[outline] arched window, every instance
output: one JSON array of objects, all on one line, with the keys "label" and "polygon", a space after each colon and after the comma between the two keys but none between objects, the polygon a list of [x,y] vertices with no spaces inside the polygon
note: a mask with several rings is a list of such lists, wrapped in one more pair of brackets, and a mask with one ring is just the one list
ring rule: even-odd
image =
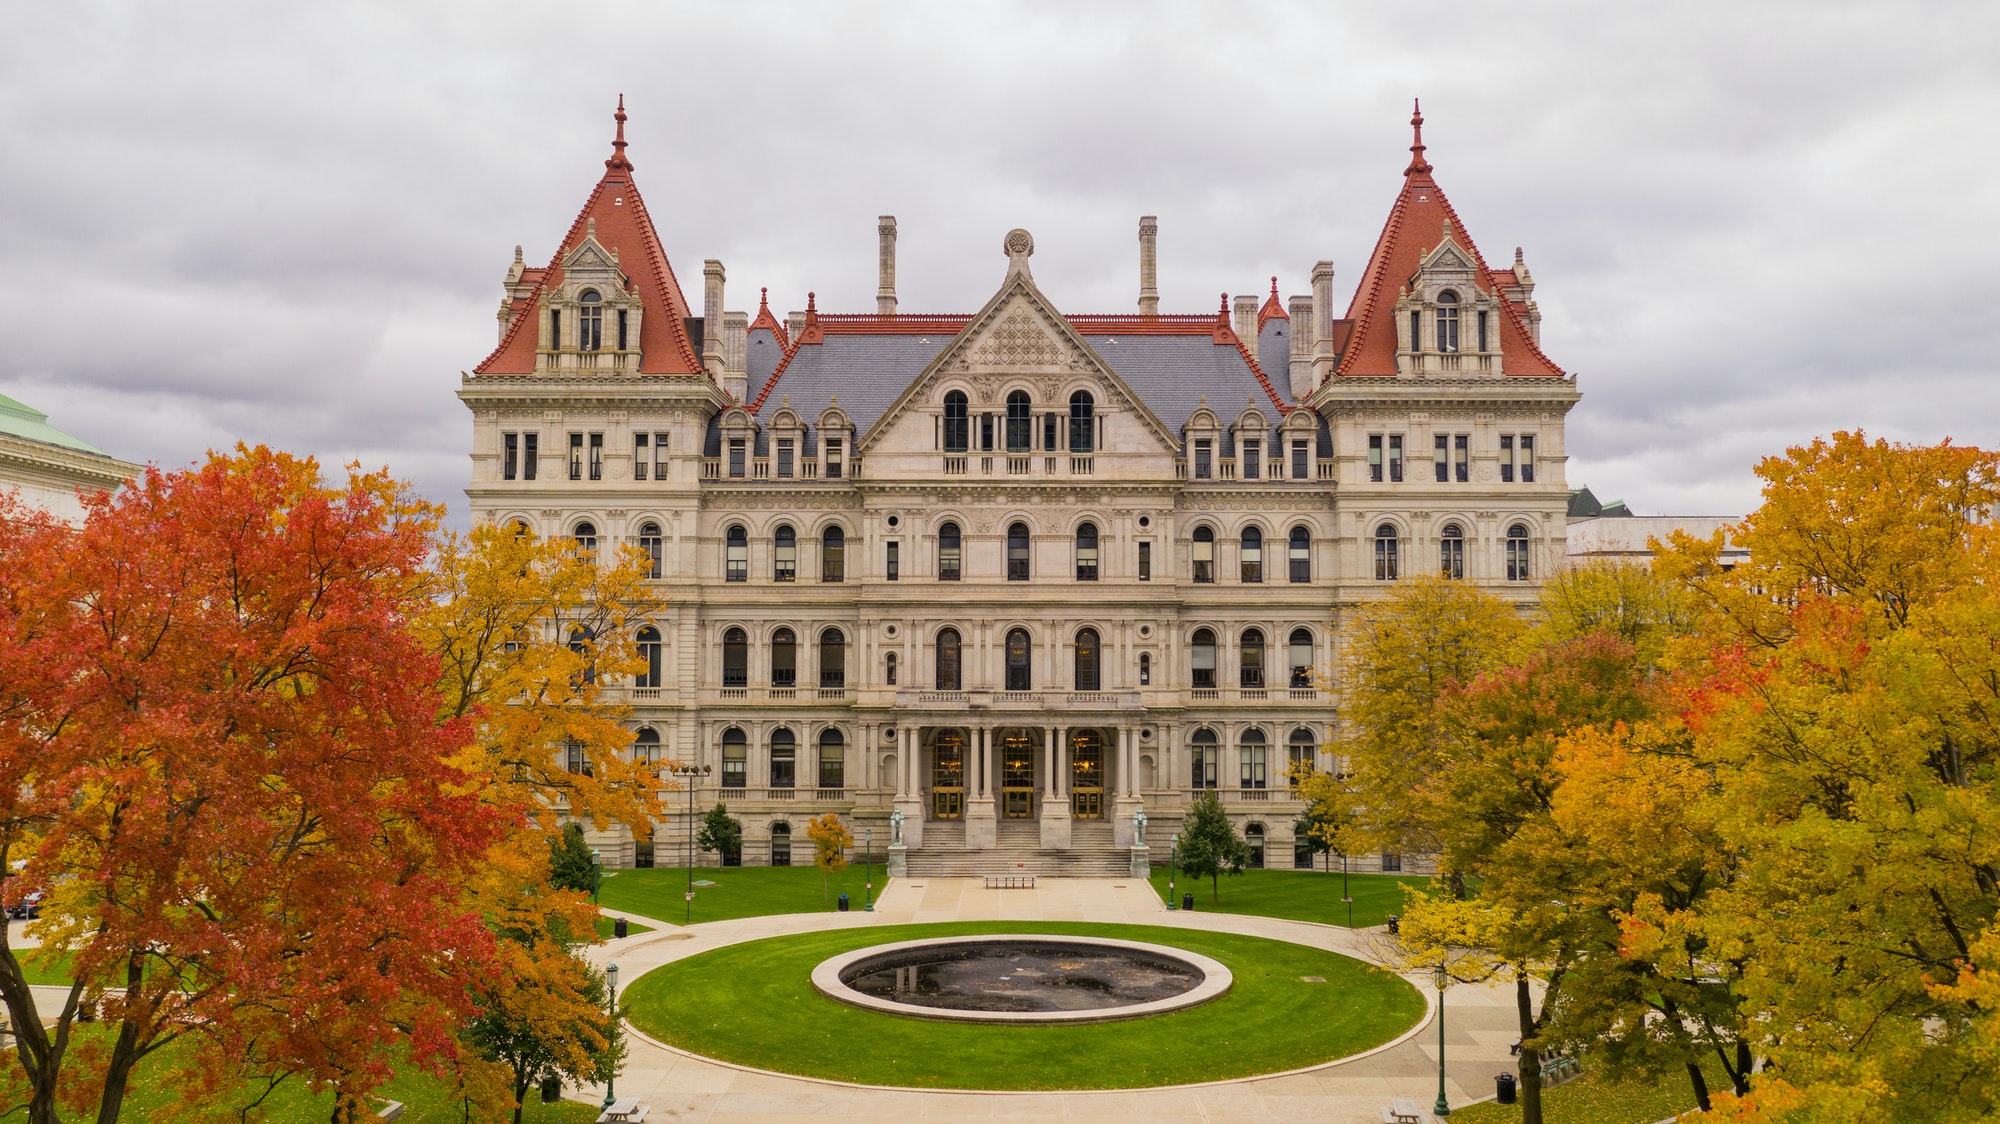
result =
[{"label": "arched window", "polygon": [[945,394],[943,416],[943,435],[944,451],[948,453],[966,453],[969,448],[969,420],[967,395],[961,391],[954,390]]},{"label": "arched window", "polygon": [[1191,638],[1191,686],[1196,689],[1216,689],[1216,638],[1214,632],[1206,628],[1195,630]]},{"label": "arched window", "polygon": [[789,823],[779,822],[771,826],[771,866],[776,867],[789,867],[791,863],[791,829]]},{"label": "arched window", "polygon": [[1249,527],[1242,532],[1240,543],[1241,580],[1245,583],[1261,583],[1263,579],[1262,552],[1262,536],[1259,528]]},{"label": "arched window", "polygon": [[722,763],[721,784],[724,788],[745,788],[747,779],[747,739],[743,729],[731,726],[723,732],[721,752]]},{"label": "arched window", "polygon": [[1031,689],[1031,639],[1026,629],[1016,628],[1007,633],[1005,641],[1005,661],[1006,691],[1026,691]]},{"label": "arched window", "polygon": [[729,628],[723,636],[723,677],[722,686],[726,688],[739,688],[747,686],[747,635],[741,628]]},{"label": "arched window", "polygon": [[747,582],[747,533],[744,527],[739,524],[730,526],[726,532],[725,563],[725,579],[729,582]]},{"label": "arched window", "polygon": [[1192,580],[1197,583],[1212,583],[1215,579],[1215,538],[1213,529],[1206,526],[1196,527],[1193,533],[1191,550]]},{"label": "arched window", "polygon": [[797,573],[797,541],[795,529],[788,525],[781,525],[776,530],[774,536],[773,571],[773,581],[784,583],[795,582]]},{"label": "arched window", "polygon": [[1314,645],[1312,633],[1303,627],[1292,631],[1289,637],[1289,684],[1292,689],[1311,688],[1312,682]]},{"label": "arched window", "polygon": [[1218,787],[1218,742],[1216,734],[1211,729],[1203,728],[1195,731],[1191,739],[1190,751],[1191,769],[1191,787],[1198,789],[1214,789]]},{"label": "arched window", "polygon": [[820,688],[845,688],[845,636],[837,629],[829,628],[822,632],[820,639]]},{"label": "arched window", "polygon": [[530,525],[524,520],[516,519],[511,526],[516,539],[533,539],[534,533]]},{"label": "arched window", "polygon": [[1528,531],[1524,524],[1517,523],[1508,527],[1506,543],[1506,576],[1509,581],[1528,581],[1531,576]]},{"label": "arched window", "polygon": [[1074,669],[1075,691],[1100,691],[1100,639],[1097,630],[1086,628],[1076,634]]},{"label": "arched window", "polygon": [[1299,726],[1290,733],[1288,748],[1288,772],[1295,782],[1314,770],[1317,750],[1317,740],[1310,729]]},{"label": "arched window", "polygon": [[649,521],[641,525],[639,532],[639,545],[648,557],[648,579],[659,579],[662,575],[663,549],[663,535],[659,524]]},{"label": "arched window", "polygon": [[661,741],[659,733],[648,726],[639,730],[636,735],[632,751],[634,763],[657,765],[661,757]]},{"label": "arched window", "polygon": [[1069,450],[1073,453],[1087,454],[1094,451],[1094,400],[1088,392],[1079,390],[1070,396]]},{"label": "arched window", "polygon": [[773,788],[792,788],[796,784],[796,738],[791,730],[780,728],[772,733],[770,744],[770,769],[769,786]]},{"label": "arched window", "polygon": [[1239,740],[1240,788],[1248,790],[1261,790],[1267,788],[1268,779],[1267,742],[1265,734],[1260,730],[1253,728],[1242,731]]},{"label": "arched window", "polygon": [[937,634],[935,657],[935,689],[941,691],[962,691],[961,664],[961,636],[955,629],[945,628]]},{"label": "arched window", "polygon": [[583,658],[584,664],[579,678],[582,683],[594,683],[595,670],[594,633],[589,627],[577,625],[571,628],[567,645],[572,652]]},{"label": "arched window", "polygon": [[773,633],[771,643],[771,686],[775,688],[796,688],[797,645],[794,632],[789,628],[780,628]]},{"label": "arched window", "polygon": [[1290,530],[1288,549],[1289,581],[1293,583],[1305,583],[1311,581],[1310,550],[1310,532],[1305,526],[1297,526]]},{"label": "arched window", "polygon": [[1398,576],[1398,551],[1399,545],[1396,529],[1393,525],[1385,523],[1377,527],[1375,535],[1375,578],[1379,581],[1395,581]]},{"label": "arched window", "polygon": [[823,532],[821,553],[822,563],[822,581],[832,583],[844,582],[844,532],[839,526],[830,526]]},{"label": "arched window", "polygon": [[1099,548],[1098,531],[1094,523],[1086,522],[1078,527],[1075,540],[1076,562],[1076,580],[1081,581],[1094,581],[1098,580]]},{"label": "arched window", "polygon": [[1450,523],[1442,529],[1440,539],[1440,572],[1442,576],[1452,579],[1462,579],[1464,575],[1464,540],[1463,531],[1457,523]]},{"label": "arched window", "polygon": [[580,558],[587,558],[594,555],[597,549],[598,537],[597,530],[593,523],[587,521],[576,524],[572,536]]},{"label": "arched window", "polygon": [[1249,859],[1246,866],[1251,869],[1262,869],[1265,865],[1265,850],[1266,834],[1264,825],[1253,823],[1246,826],[1244,836],[1249,852]]},{"label": "arched window", "polygon": [[894,686],[898,685],[898,653],[890,652],[885,654],[885,685]]},{"label": "arched window", "polygon": [[1151,658],[1150,653],[1141,653],[1139,659],[1139,686],[1150,686],[1151,672]]},{"label": "arched window", "polygon": [[1009,526],[1007,534],[1007,581],[1028,581],[1030,576],[1030,537],[1026,524],[1017,522]]},{"label": "arched window", "polygon": [[1239,686],[1246,689],[1262,689],[1266,686],[1265,675],[1265,638],[1260,629],[1246,629],[1240,638]]},{"label": "arched window", "polygon": [[844,735],[837,729],[826,729],[820,735],[818,741],[818,787],[825,789],[844,789]]},{"label": "arched window", "polygon": [[585,351],[596,351],[601,348],[602,334],[602,301],[598,291],[586,289],[579,295],[579,349]]},{"label": "arched window", "polygon": [[1439,294],[1436,318],[1436,349],[1443,353],[1457,353],[1459,349],[1459,297],[1454,291],[1446,290]]},{"label": "arched window", "polygon": [[1029,396],[1025,391],[1015,390],[1006,397],[1005,449],[1011,453],[1023,453],[1031,450],[1032,422]]},{"label": "arched window", "polygon": [[961,577],[961,539],[959,525],[948,521],[939,528],[938,581],[959,581]]},{"label": "arched window", "polygon": [[637,655],[645,666],[635,678],[635,686],[641,688],[660,688],[662,676],[662,638],[658,628],[648,625],[638,630],[636,637]]}]

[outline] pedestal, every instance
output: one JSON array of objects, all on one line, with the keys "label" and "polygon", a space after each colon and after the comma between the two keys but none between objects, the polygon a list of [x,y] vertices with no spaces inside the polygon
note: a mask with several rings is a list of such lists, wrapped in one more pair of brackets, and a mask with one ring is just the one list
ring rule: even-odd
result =
[{"label": "pedestal", "polygon": [[997,845],[997,825],[995,804],[991,796],[971,798],[966,802],[965,827],[965,845],[968,850],[991,850]]},{"label": "pedestal", "polygon": [[921,799],[911,798],[899,798],[894,803],[894,809],[903,813],[902,836],[904,845],[911,849],[921,849],[923,843],[924,805]]},{"label": "pedestal", "polygon": [[889,878],[907,878],[907,847],[901,843],[895,843],[888,848],[887,865],[887,873]]},{"label": "pedestal", "polygon": [[1123,849],[1145,841],[1135,838],[1131,814],[1140,807],[1140,800],[1135,797],[1120,796],[1115,799],[1113,809],[1114,846]]},{"label": "pedestal", "polygon": [[1072,845],[1072,817],[1067,802],[1059,800],[1045,801],[1039,826],[1041,848],[1045,850],[1068,850]]},{"label": "pedestal", "polygon": [[1135,879],[1148,879],[1150,875],[1150,864],[1149,847],[1142,842],[1132,846],[1129,871],[1131,877]]}]

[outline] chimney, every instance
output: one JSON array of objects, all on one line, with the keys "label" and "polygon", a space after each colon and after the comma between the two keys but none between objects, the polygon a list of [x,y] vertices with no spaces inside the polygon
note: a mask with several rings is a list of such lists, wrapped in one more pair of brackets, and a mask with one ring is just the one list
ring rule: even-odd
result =
[{"label": "chimney", "polygon": [[714,259],[704,260],[704,299],[702,365],[709,378],[739,401],[743,401],[742,384],[732,387],[727,376],[724,348],[724,288],[726,275],[723,263]]},{"label": "chimney", "polygon": [[1140,315],[1150,317],[1158,316],[1159,302],[1156,279],[1157,265],[1157,220],[1155,216],[1142,216],[1139,226],[1140,260],[1140,292],[1138,304]]},{"label": "chimney", "polygon": [[1295,401],[1303,402],[1315,388],[1311,360],[1314,344],[1314,299],[1308,295],[1289,297],[1288,310],[1292,332],[1290,339],[1289,371],[1292,394]]},{"label": "chimney", "polygon": [[878,225],[878,316],[895,316],[897,309],[895,281],[897,224],[894,215],[879,216]]},{"label": "chimney", "polygon": [[[1313,308],[1311,318],[1313,381],[1314,386],[1322,384],[1330,374],[1335,357],[1332,350],[1332,287],[1334,268],[1331,260],[1320,260],[1312,269],[1312,296]],[[1295,320],[1294,331],[1298,330]]]},{"label": "chimney", "polygon": [[1257,321],[1259,302],[1255,295],[1238,295],[1233,300],[1234,326],[1238,338],[1254,357],[1256,353],[1258,336]]}]

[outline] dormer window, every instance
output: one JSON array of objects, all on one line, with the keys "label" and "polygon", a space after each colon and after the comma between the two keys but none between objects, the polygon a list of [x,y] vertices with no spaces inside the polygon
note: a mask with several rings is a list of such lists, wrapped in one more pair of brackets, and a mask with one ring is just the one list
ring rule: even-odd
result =
[{"label": "dormer window", "polygon": [[579,297],[578,348],[583,351],[596,351],[601,349],[603,314],[602,300],[597,290],[583,290]]},{"label": "dormer window", "polygon": [[1436,347],[1439,352],[1450,354],[1459,352],[1459,299],[1456,291],[1446,290],[1438,294],[1436,317]]}]

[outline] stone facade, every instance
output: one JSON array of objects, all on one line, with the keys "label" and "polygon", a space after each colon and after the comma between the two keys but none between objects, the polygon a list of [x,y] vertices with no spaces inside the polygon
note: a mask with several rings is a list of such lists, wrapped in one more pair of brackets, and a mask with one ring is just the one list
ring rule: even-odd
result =
[{"label": "stone facade", "polygon": [[[1192,316],[1156,312],[1156,220],[1142,219],[1139,315],[1079,315],[1054,308],[1034,283],[1028,232],[1007,233],[998,289],[977,313],[933,316],[896,313],[893,217],[879,219],[881,285],[874,314],[726,314],[721,262],[706,263],[703,316],[692,316],[646,216],[623,151],[622,111],[614,159],[546,270],[510,269],[499,346],[459,389],[474,418],[470,504],[477,520],[520,521],[541,534],[637,544],[658,557],[660,674],[624,689],[644,751],[711,770],[692,801],[697,815],[722,799],[745,824],[745,863],[809,859],[804,820],[833,809],[882,855],[897,828],[910,872],[1126,872],[1139,842],[1161,863],[1192,795],[1212,787],[1272,867],[1294,864],[1289,764],[1337,767],[1323,749],[1336,718],[1324,676],[1336,663],[1342,617],[1416,571],[1439,567],[1527,606],[1565,551],[1564,420],[1578,389],[1541,354],[1527,268],[1488,270],[1430,176],[1419,138],[1403,189],[1345,316],[1334,317],[1331,262],[1313,267],[1311,294]],[[593,839],[613,865],[682,862],[691,826],[676,795],[647,846],[622,835]]]},{"label": "stone facade", "polygon": [[45,510],[68,522],[80,522],[85,511],[79,493],[113,491],[139,474],[141,466],[121,461],[47,423],[47,414],[0,394],[0,494],[10,493],[26,506]]}]

